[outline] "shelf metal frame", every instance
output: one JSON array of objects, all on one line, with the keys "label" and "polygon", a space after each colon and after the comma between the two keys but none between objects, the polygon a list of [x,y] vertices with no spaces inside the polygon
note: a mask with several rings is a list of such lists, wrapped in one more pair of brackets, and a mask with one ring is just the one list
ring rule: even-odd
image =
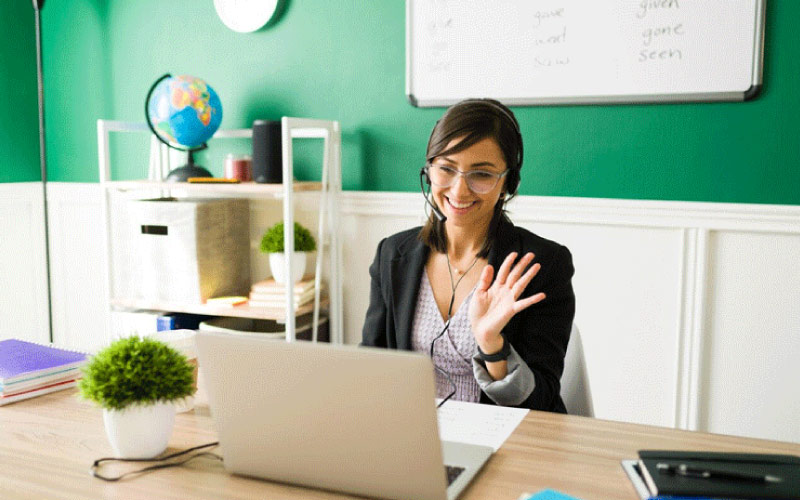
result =
[{"label": "shelf metal frame", "polygon": [[[281,122],[282,144],[282,170],[284,182],[280,185],[261,184],[231,185],[169,183],[163,181],[170,169],[169,149],[154,137],[145,123],[104,120],[97,120],[99,179],[103,191],[102,217],[105,222],[105,265],[107,276],[104,285],[108,312],[112,310],[114,282],[111,230],[111,191],[160,190],[162,196],[169,196],[172,191],[212,193],[228,197],[265,198],[283,198],[284,248],[287,255],[294,251],[294,192],[319,191],[320,199],[317,234],[319,238],[315,267],[315,287],[312,328],[312,341],[317,341],[319,319],[322,265],[325,254],[325,240],[326,230],[330,240],[329,299],[329,326],[331,343],[343,344],[341,256],[338,222],[339,218],[337,200],[341,192],[341,134],[339,122],[335,121],[288,117],[282,117]],[[109,139],[111,133],[148,133],[151,137],[151,155],[147,181],[113,181],[111,177]],[[322,182],[295,182],[293,172],[293,139],[323,139]],[[292,283],[286,282],[286,341],[296,341],[296,327]],[[217,130],[212,138],[252,138],[252,129]],[[292,276],[292,259],[285,259],[285,276]],[[112,335],[111,315],[109,313],[107,328],[109,341]]]}]

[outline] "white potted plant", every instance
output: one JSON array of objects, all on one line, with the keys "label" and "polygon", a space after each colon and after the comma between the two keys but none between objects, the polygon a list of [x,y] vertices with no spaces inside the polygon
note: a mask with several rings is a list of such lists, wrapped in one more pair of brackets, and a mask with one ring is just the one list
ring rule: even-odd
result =
[{"label": "white potted plant", "polygon": [[162,342],[152,339],[133,336],[118,340],[97,353],[84,368],[84,375],[78,384],[82,397],[93,401],[103,408],[103,417],[106,433],[115,454],[121,458],[153,458],[165,450],[172,432],[177,404],[195,393],[194,368],[184,355]]},{"label": "white potted plant", "polygon": [[[276,282],[281,284],[286,283],[284,272],[285,267],[284,242],[284,222],[279,222],[267,230],[263,235],[260,246],[261,252],[269,255],[270,270]],[[306,253],[316,251],[316,243],[310,231],[295,221],[294,228],[294,252],[292,256],[292,283],[299,281],[304,274],[306,263]]]}]

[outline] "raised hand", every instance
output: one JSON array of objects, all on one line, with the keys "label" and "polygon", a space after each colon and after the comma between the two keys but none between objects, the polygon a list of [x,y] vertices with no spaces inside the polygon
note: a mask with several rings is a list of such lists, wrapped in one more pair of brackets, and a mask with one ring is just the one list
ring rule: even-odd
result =
[{"label": "raised hand", "polygon": [[496,279],[492,283],[493,271],[491,264],[484,267],[469,306],[469,320],[478,345],[485,352],[490,353],[499,351],[503,344],[500,332],[514,315],[532,305],[545,299],[545,294],[540,292],[521,300],[517,300],[541,267],[539,263],[534,264],[525,272],[525,268],[534,260],[534,254],[529,252],[515,264],[517,253],[512,251],[506,258],[499,268]]}]

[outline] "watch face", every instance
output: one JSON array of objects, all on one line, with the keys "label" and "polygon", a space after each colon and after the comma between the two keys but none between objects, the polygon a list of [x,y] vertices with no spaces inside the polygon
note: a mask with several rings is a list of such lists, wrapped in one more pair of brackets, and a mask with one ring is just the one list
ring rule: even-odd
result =
[{"label": "watch face", "polygon": [[231,29],[238,32],[253,32],[264,26],[272,17],[277,7],[278,0],[214,0],[214,7],[219,17],[226,26]]}]

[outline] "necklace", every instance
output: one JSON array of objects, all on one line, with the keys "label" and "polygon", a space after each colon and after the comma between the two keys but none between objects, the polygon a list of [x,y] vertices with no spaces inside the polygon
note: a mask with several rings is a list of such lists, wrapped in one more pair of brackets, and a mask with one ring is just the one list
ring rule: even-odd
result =
[{"label": "necklace", "polygon": [[[475,258],[466,270],[462,271],[456,268],[452,267],[449,258],[449,253],[446,253],[446,257],[451,284],[451,287],[454,294],[456,288],[460,282],[469,271],[474,267],[478,260],[477,254]],[[453,270],[459,276],[458,281],[454,281]]]},{"label": "necklace", "polygon": [[457,275],[464,275],[469,272],[476,263],[478,259],[477,255],[470,265],[469,265],[465,271],[461,271],[461,270],[452,266],[449,259],[449,255],[447,252],[446,254],[447,263],[451,278],[452,281],[452,274],[454,270]]},{"label": "necklace", "polygon": [[467,269],[463,273],[456,269],[456,271],[460,276],[457,281],[454,279],[452,266],[451,266],[448,253],[445,253],[446,257],[451,286],[452,293],[448,310],[448,317],[446,325],[449,325],[449,322],[452,316],[452,310],[454,303],[455,297],[455,293],[456,289],[460,283],[466,275],[478,261],[478,257],[477,254],[473,261]]}]

